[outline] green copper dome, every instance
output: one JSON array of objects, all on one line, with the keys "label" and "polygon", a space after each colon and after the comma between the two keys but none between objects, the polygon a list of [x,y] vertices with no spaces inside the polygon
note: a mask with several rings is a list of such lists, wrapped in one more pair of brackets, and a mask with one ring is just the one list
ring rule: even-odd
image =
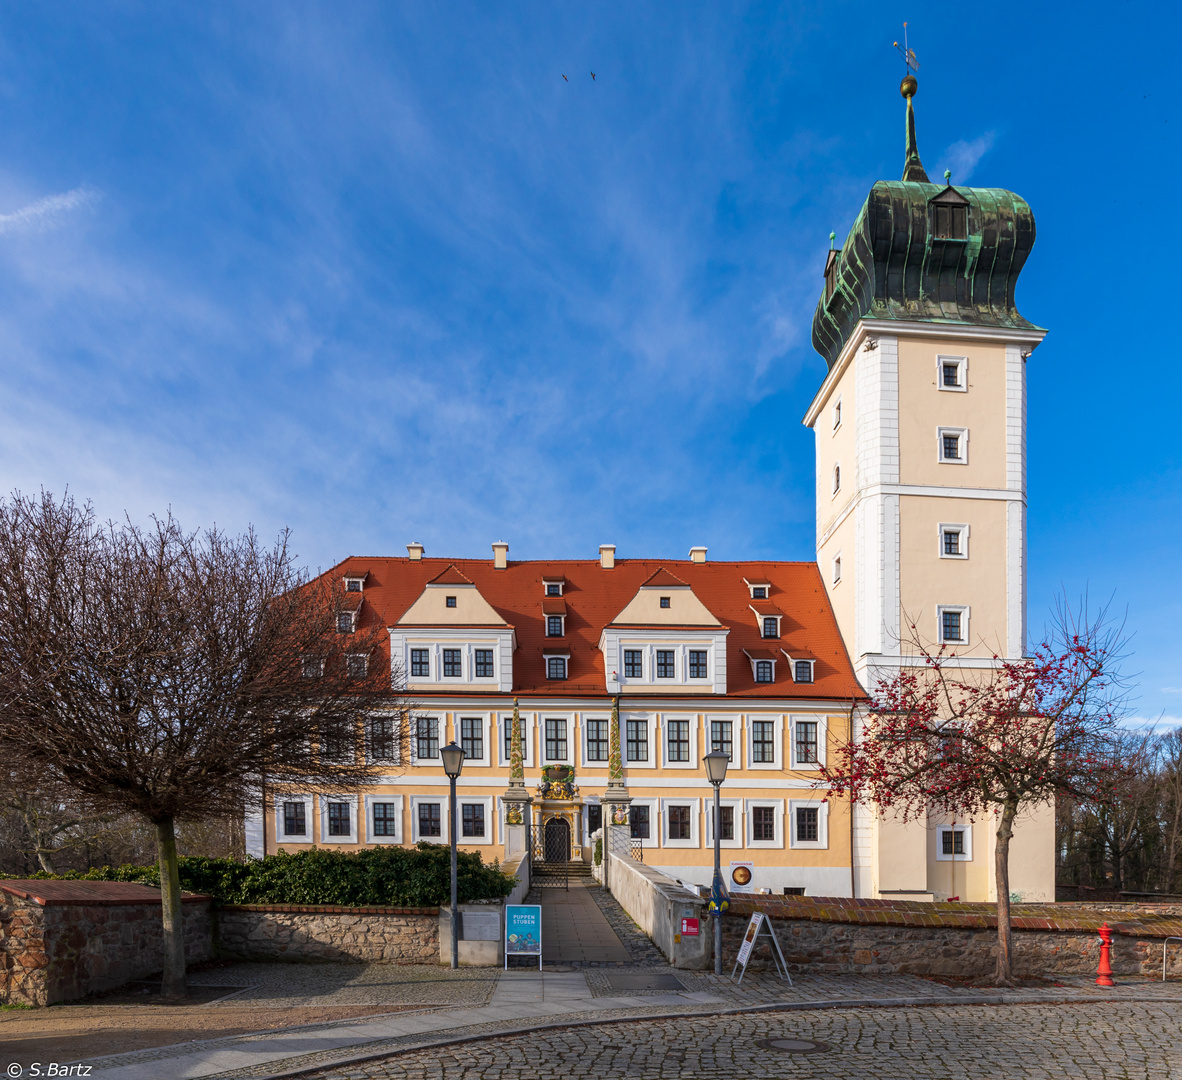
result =
[{"label": "green copper dome", "polygon": [[916,150],[912,101],[908,98],[906,165],[903,180],[875,182],[841,250],[830,252],[825,274],[825,287],[814,314],[812,336],[814,346],[831,368],[862,318],[1027,329],[1039,329],[1019,314],[1015,304],[1016,282],[1035,241],[1035,221],[1029,205],[1014,193],[1000,189],[957,187],[929,183]]}]

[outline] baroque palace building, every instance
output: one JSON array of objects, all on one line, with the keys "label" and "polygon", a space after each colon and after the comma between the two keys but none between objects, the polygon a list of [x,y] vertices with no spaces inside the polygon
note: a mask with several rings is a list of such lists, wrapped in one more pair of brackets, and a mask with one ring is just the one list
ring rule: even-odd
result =
[{"label": "baroque palace building", "polygon": [[[916,661],[908,634],[950,646],[967,668],[1026,654],[1025,363],[1045,333],[1017,313],[1014,287],[1036,236],[1031,208],[1011,191],[930,183],[915,146],[914,79],[908,75],[904,178],[874,184],[842,248],[829,251],[812,337],[829,369],[803,421],[816,433],[816,562],[711,562],[701,546],[684,561],[622,558],[607,544],[593,560],[513,561],[501,542],[487,560],[431,558],[415,543],[404,557],[349,558],[329,572],[350,601],[339,631],[377,625],[388,630],[388,662],[415,704],[407,745],[389,737],[389,721],[378,719],[366,745],[381,782],[359,794],[269,793],[266,809],[246,822],[250,852],[448,841],[448,786],[438,748],[454,738],[467,755],[458,785],[457,842],[490,858],[511,855],[531,822],[545,856],[591,860],[593,835],[614,814],[646,862],[687,883],[709,886],[713,863],[712,791],[700,759],[714,748],[730,753],[720,824],[724,874],[730,887],[814,895],[977,900],[994,899],[993,822],[938,819],[903,824],[825,795],[817,771],[836,745],[858,731],[866,687]],[[1054,899],[1053,806],[1019,820],[1011,849],[1011,889],[1027,901]],[[511,753],[515,711],[522,740],[519,764]]]}]

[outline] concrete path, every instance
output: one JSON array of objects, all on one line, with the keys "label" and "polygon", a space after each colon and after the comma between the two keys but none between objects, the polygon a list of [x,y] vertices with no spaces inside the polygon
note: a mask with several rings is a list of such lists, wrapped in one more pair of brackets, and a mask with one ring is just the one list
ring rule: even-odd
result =
[{"label": "concrete path", "polygon": [[582,882],[572,881],[568,889],[547,888],[541,889],[543,963],[629,963],[629,953]]}]

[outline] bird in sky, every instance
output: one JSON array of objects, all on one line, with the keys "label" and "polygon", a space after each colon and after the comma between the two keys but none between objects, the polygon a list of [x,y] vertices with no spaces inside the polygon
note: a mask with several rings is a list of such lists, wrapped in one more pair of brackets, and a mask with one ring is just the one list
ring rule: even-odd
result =
[{"label": "bird in sky", "polygon": [[591,72],[590,73],[593,80],[597,79],[596,78],[596,75],[593,71]]},{"label": "bird in sky", "polygon": [[564,80],[569,82],[569,81],[568,77],[564,74],[563,73],[562,77]]}]

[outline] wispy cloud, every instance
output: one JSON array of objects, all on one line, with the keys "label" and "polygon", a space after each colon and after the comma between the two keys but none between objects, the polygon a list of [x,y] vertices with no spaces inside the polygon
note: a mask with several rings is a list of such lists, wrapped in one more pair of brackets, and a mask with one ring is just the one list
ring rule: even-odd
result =
[{"label": "wispy cloud", "polygon": [[939,175],[942,176],[945,169],[951,170],[951,179],[954,184],[964,184],[969,181],[977,165],[985,154],[992,148],[995,140],[995,133],[990,131],[972,140],[958,140],[946,149],[941,156]]},{"label": "wispy cloud", "polygon": [[55,227],[64,216],[99,201],[100,193],[84,185],[69,191],[41,198],[9,214],[0,214],[0,236],[21,230],[37,230]]},{"label": "wispy cloud", "polygon": [[1182,687],[1176,687],[1169,686],[1161,688],[1160,692],[1168,694],[1182,693]]}]

